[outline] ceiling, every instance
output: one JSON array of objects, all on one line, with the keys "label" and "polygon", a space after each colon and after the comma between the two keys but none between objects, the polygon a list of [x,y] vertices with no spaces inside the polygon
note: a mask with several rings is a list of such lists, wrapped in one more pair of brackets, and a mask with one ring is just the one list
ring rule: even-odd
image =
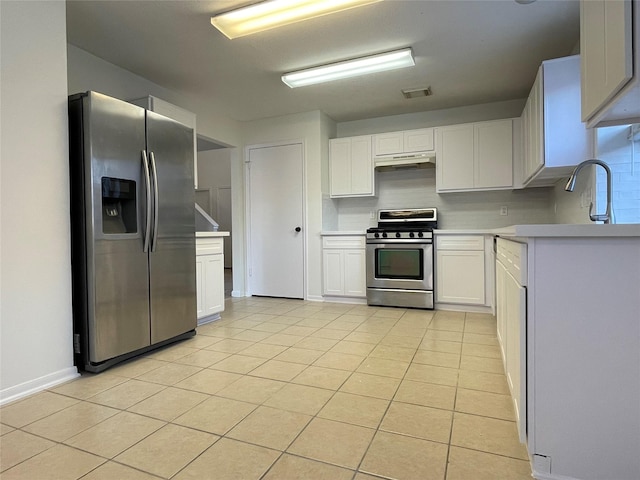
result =
[{"label": "ceiling", "polygon": [[[199,98],[204,105],[239,122],[319,109],[338,122],[508,100],[527,97],[541,60],[570,55],[579,41],[579,6],[577,0],[539,0],[529,4],[519,4],[512,0],[388,0],[230,41],[210,25],[210,16],[253,2],[244,0],[153,1],[143,0],[71,1],[67,3],[67,26],[69,43],[175,92]],[[294,89],[287,87],[280,79],[281,74],[294,70],[405,47],[412,47],[416,63],[414,67]],[[405,99],[400,90],[431,86],[433,96]]]}]

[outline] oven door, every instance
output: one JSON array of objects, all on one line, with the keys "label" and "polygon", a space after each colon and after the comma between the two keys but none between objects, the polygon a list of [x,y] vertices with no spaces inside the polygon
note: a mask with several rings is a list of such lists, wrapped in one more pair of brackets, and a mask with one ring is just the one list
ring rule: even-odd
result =
[{"label": "oven door", "polygon": [[409,243],[388,241],[368,242],[366,246],[367,265],[367,288],[373,288],[420,290],[433,290],[433,243]]}]

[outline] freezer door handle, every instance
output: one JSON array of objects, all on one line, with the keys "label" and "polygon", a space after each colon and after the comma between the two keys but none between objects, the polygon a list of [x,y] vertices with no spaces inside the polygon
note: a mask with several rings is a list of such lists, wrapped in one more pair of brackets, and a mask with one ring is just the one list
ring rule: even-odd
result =
[{"label": "freezer door handle", "polygon": [[153,183],[153,189],[154,199],[153,204],[154,208],[153,219],[153,233],[151,239],[151,252],[155,251],[157,242],[158,218],[158,202],[159,198],[158,189],[158,181],[155,157],[154,153],[150,151],[150,158],[151,168]]},{"label": "freezer door handle", "polygon": [[145,183],[146,205],[146,213],[145,230],[143,242],[143,252],[149,252],[149,247],[151,232],[152,208],[151,189],[151,185],[149,169],[149,164],[146,150],[142,150],[142,160]]}]

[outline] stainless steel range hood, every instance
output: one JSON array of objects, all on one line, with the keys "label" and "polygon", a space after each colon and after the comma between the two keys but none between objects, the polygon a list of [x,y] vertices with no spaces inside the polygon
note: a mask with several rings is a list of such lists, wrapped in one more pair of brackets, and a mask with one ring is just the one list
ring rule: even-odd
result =
[{"label": "stainless steel range hood", "polygon": [[435,152],[419,152],[421,153],[394,155],[390,156],[379,156],[374,158],[374,165],[377,170],[381,171],[405,169],[426,168],[435,166]]}]

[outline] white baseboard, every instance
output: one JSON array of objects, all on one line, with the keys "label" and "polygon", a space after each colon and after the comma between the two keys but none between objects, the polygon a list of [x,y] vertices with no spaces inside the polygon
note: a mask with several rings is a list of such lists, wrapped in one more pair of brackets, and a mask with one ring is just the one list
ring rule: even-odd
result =
[{"label": "white baseboard", "polygon": [[577,478],[561,475],[557,475],[546,473],[541,473],[537,471],[534,470],[532,473],[532,477],[537,480],[581,480]]},{"label": "white baseboard", "polygon": [[353,297],[327,296],[324,296],[322,300],[326,302],[337,303],[351,304],[366,305],[367,303],[367,298]]},{"label": "white baseboard", "polygon": [[324,297],[317,295],[308,295],[306,298],[307,301],[320,302],[326,301],[324,299]]},{"label": "white baseboard", "polygon": [[457,311],[461,312],[478,313],[485,313],[492,314],[492,310],[491,307],[473,305],[453,304],[436,302],[434,306],[434,310]]},{"label": "white baseboard", "polygon": [[25,382],[2,390],[0,390],[0,406],[17,400],[22,398],[71,380],[80,376],[76,367],[74,366]]},{"label": "white baseboard", "polygon": [[232,290],[231,295],[231,297],[244,297],[248,296],[245,294],[245,292],[238,290]]},{"label": "white baseboard", "polygon": [[197,326],[201,326],[212,322],[220,319],[222,314],[218,313],[217,314],[213,314],[205,317],[199,318],[197,321]]}]

